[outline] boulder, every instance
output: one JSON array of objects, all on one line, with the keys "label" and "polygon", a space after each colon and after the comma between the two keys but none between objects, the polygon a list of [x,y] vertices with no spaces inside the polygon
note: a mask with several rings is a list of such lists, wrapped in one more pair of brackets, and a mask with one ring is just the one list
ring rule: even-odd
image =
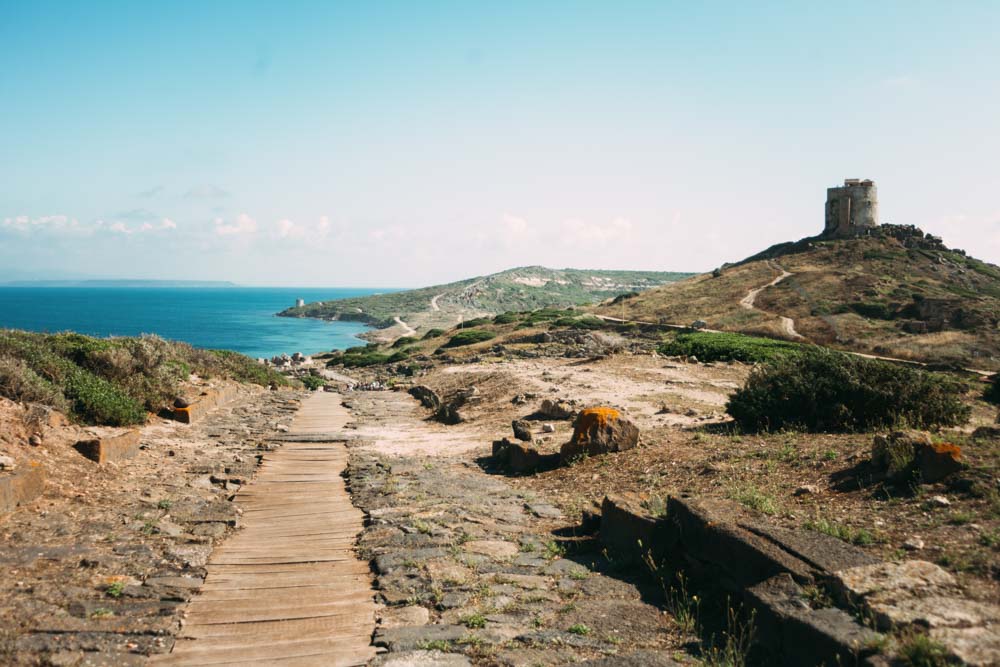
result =
[{"label": "boulder", "polygon": [[891,480],[902,481],[912,475],[916,458],[916,452],[918,447],[931,444],[930,436],[926,432],[916,431],[898,431],[885,435],[877,435],[873,438],[871,460],[873,466]]},{"label": "boulder", "polygon": [[417,385],[409,389],[408,393],[415,398],[426,408],[433,410],[438,410],[441,404],[440,398],[436,392],[427,386],[421,385]]},{"label": "boulder", "polygon": [[492,455],[493,459],[499,462],[506,463],[509,458],[509,449],[514,443],[506,437],[500,440],[493,441],[492,446]]},{"label": "boulder", "polygon": [[519,474],[529,474],[554,468],[560,463],[560,453],[544,453],[528,443],[511,442],[507,449],[507,460],[510,471]]},{"label": "boulder", "polygon": [[8,456],[0,456],[0,470],[12,471],[16,468],[16,464],[13,458]]},{"label": "boulder", "polygon": [[466,416],[459,410],[465,402],[454,402],[449,404],[441,405],[434,414],[435,419],[440,422],[449,425],[454,425],[466,421]]},{"label": "boulder", "polygon": [[530,442],[534,439],[531,430],[531,426],[529,422],[525,420],[514,420],[512,423],[512,427],[515,438],[525,442]]},{"label": "boulder", "polygon": [[916,453],[916,461],[922,483],[933,483],[965,468],[961,458],[961,448],[957,445],[946,443],[921,443]]},{"label": "boulder", "polygon": [[635,424],[621,414],[618,410],[608,407],[586,408],[580,413],[574,425],[574,432],[571,440],[563,445],[560,453],[561,461],[565,464],[583,455],[590,456],[627,450],[637,446],[639,439],[639,432]]},{"label": "boulder", "polygon": [[560,400],[544,399],[536,414],[537,417],[551,419],[562,420],[572,418],[575,413],[575,410],[572,404],[566,401]]},{"label": "boulder", "polygon": [[873,440],[871,461],[873,466],[885,475],[887,479],[898,482],[907,481],[917,477],[922,483],[933,483],[965,468],[961,458],[961,447],[948,443],[933,443],[928,433],[919,431],[899,431],[886,435],[877,435]]}]

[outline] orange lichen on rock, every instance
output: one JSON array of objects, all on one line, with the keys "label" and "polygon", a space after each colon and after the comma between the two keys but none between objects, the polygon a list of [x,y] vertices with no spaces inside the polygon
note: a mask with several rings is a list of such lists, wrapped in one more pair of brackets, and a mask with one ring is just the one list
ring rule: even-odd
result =
[{"label": "orange lichen on rock", "polygon": [[950,443],[934,443],[930,445],[936,455],[947,456],[955,460],[959,460],[962,458],[961,447],[958,445]]},{"label": "orange lichen on rock", "polygon": [[639,438],[638,428],[617,410],[609,407],[595,407],[582,410],[577,417],[572,438],[560,448],[560,455],[562,463],[569,463],[583,456],[590,456],[627,450],[637,446]]},{"label": "orange lichen on rock", "polygon": [[917,459],[921,480],[926,483],[933,483],[961,470],[965,467],[962,461],[961,447],[951,443],[930,443],[922,445],[917,453]]},{"label": "orange lichen on rock", "polygon": [[619,420],[621,416],[620,412],[614,408],[606,407],[595,407],[582,410],[578,416],[574,431],[573,440],[578,443],[588,439],[593,428],[602,429]]}]

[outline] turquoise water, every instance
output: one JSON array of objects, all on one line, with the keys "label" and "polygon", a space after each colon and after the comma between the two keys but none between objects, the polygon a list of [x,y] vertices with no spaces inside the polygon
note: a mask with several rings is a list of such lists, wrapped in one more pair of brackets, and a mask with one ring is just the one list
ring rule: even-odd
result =
[{"label": "turquoise water", "polygon": [[355,336],[368,328],[358,323],[275,317],[275,313],[294,305],[297,298],[310,302],[365,295],[387,291],[361,288],[179,288],[157,287],[126,288],[114,287],[0,287],[0,327],[50,332],[71,330],[94,336],[156,334],[169,339],[184,341],[199,347],[229,349],[257,358],[298,351],[309,354],[363,344]]}]

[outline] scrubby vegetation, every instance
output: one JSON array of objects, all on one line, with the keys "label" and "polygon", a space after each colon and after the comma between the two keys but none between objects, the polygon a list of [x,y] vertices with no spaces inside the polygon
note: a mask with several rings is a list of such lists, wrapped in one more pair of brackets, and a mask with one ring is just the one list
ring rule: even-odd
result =
[{"label": "scrubby vegetation", "polygon": [[736,361],[755,363],[773,361],[802,353],[810,347],[785,341],[733,333],[718,333],[694,332],[677,334],[662,343],[658,349],[659,353],[668,356],[693,356],[702,362],[719,361]]},{"label": "scrubby vegetation", "polygon": [[460,312],[476,311],[490,313],[503,313],[511,311],[524,311],[552,306],[568,306],[596,302],[619,295],[623,292],[645,289],[682,279],[691,274],[662,272],[555,269],[533,266],[516,268],[489,275],[431,287],[344,299],[330,300],[289,309],[279,314],[283,316],[333,318],[365,322],[379,328],[393,325],[396,315],[408,320],[411,314],[436,312],[431,308],[431,301],[437,297],[441,311],[450,313],[446,318],[454,321],[452,314],[458,312],[453,304],[461,303]]},{"label": "scrubby vegetation", "polygon": [[288,383],[284,377],[243,355],[228,351],[199,350],[183,343],[169,342],[155,336],[99,339],[72,333],[42,334],[0,329],[0,394],[13,400],[37,402],[65,411],[80,422],[109,425],[124,425],[142,423],[148,411],[157,411],[177,395],[181,383],[193,372],[205,378],[219,376],[263,385]]},{"label": "scrubby vegetation", "polygon": [[1000,374],[995,374],[990,379],[990,384],[984,392],[983,397],[984,400],[991,403],[1000,405]]},{"label": "scrubby vegetation", "polygon": [[595,330],[607,328],[608,324],[603,320],[597,317],[590,315],[580,317],[561,317],[553,322],[553,326],[558,327],[565,327],[573,329],[591,330]]},{"label": "scrubby vegetation", "polygon": [[492,339],[497,335],[489,331],[478,329],[461,330],[450,337],[449,341],[442,347],[448,348],[464,346],[487,341]]},{"label": "scrubby vegetation", "polygon": [[424,340],[435,338],[443,336],[446,332],[445,330],[438,328],[432,328],[425,333],[422,338]]},{"label": "scrubby vegetation", "polygon": [[743,387],[730,398],[726,408],[741,428],[750,431],[791,429],[844,432],[903,426],[923,428],[960,425],[967,421],[971,409],[960,400],[964,389],[962,384],[945,376],[916,370],[887,362],[861,358],[816,348],[800,354],[788,355],[770,361],[754,370]]}]

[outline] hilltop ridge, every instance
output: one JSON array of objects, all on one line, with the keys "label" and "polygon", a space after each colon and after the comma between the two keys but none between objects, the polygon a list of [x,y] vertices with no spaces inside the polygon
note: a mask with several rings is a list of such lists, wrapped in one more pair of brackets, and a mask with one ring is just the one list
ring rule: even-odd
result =
[{"label": "hilltop ridge", "polygon": [[599,314],[636,320],[683,324],[701,320],[708,328],[814,342],[843,349],[935,363],[962,364],[991,369],[1000,368],[1000,332],[1000,267],[978,260],[962,250],[948,248],[940,239],[913,226],[886,224],[857,237],[838,238],[815,236],[774,246],[734,264],[624,299],[624,303],[596,308]]},{"label": "hilltop ridge", "polygon": [[519,311],[550,307],[567,307],[597,302],[623,294],[642,291],[687,277],[693,274],[675,272],[555,269],[539,266],[525,266],[445,284],[398,292],[312,303],[282,311],[279,315],[286,317],[309,317],[333,320],[363,321],[381,330],[369,335],[374,338],[389,339],[436,327],[449,328],[463,321],[514,310]]}]

